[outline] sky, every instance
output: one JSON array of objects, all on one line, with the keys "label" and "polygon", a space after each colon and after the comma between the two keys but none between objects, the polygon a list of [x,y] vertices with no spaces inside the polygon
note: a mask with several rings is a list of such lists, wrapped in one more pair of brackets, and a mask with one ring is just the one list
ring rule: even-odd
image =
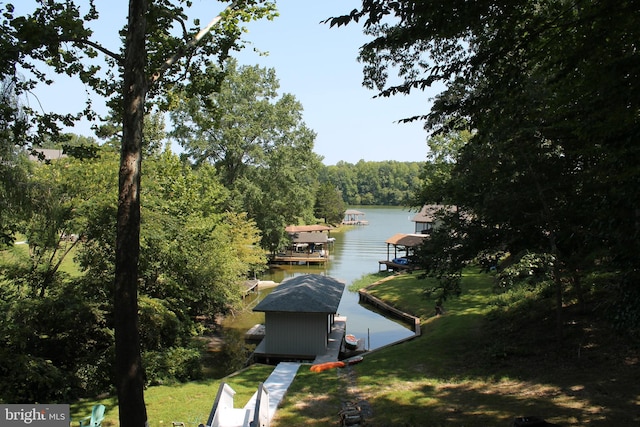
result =
[{"label": "sky", "polygon": [[[234,54],[241,65],[259,65],[274,69],[279,80],[281,93],[291,93],[302,104],[304,123],[317,134],[314,151],[322,157],[324,165],[333,165],[340,161],[356,164],[359,160],[372,161],[425,161],[428,149],[426,141],[428,135],[420,122],[404,124],[397,121],[415,115],[428,113],[435,91],[375,99],[375,91],[362,87],[362,64],[357,62],[359,47],[367,41],[360,24],[332,28],[320,22],[331,17],[346,14],[360,5],[358,0],[325,0],[319,1],[277,0],[280,16],[271,21],[266,20],[247,23],[246,40],[250,42],[244,51]],[[126,20],[127,2],[123,0],[96,0],[96,6],[102,17],[95,26],[96,41],[111,40],[117,43],[117,32]],[[55,85],[37,93],[37,101],[45,110],[62,103],[66,106],[75,103],[81,108],[86,97],[84,89],[71,79],[57,76]],[[190,19],[197,16],[204,26],[224,8],[225,3],[208,0],[193,0],[195,15],[189,14]],[[71,131],[90,136],[87,125]],[[253,48],[269,54],[265,56],[254,52]],[[94,106],[99,107],[100,101],[94,100]]]}]

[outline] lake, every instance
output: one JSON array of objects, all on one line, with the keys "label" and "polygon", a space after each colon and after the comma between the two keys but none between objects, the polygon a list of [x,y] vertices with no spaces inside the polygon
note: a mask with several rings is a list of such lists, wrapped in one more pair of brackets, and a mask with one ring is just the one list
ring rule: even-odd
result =
[{"label": "lake", "polygon": [[[279,283],[288,278],[303,274],[323,274],[345,282],[346,288],[363,275],[378,272],[380,260],[387,260],[387,245],[385,241],[396,233],[414,233],[414,224],[411,220],[416,213],[399,207],[384,207],[356,206],[351,208],[364,212],[368,225],[354,226],[347,231],[331,234],[336,240],[330,253],[330,261],[324,266],[278,266],[263,274],[260,279]],[[347,332],[365,340],[369,349],[375,349],[413,335],[412,331],[405,325],[394,320],[389,319],[359,303],[358,293],[345,289],[338,310],[339,314],[347,317]],[[270,288],[262,291],[246,301],[246,310],[226,322],[226,326],[247,329],[254,324],[264,322],[264,313],[253,313],[249,309],[270,292]],[[394,258],[392,246],[389,258]]]}]

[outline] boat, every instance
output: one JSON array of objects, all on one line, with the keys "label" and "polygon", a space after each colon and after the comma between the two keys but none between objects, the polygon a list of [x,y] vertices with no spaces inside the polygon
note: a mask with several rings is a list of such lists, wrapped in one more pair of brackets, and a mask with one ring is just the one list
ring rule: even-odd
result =
[{"label": "boat", "polygon": [[345,343],[347,348],[350,349],[356,349],[358,346],[358,339],[354,336],[356,335],[348,334],[345,337]]}]

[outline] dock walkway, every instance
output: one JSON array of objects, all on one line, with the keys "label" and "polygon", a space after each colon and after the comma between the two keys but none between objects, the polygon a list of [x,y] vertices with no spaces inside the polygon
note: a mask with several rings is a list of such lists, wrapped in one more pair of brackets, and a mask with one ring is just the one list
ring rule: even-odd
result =
[{"label": "dock walkway", "polygon": [[[294,378],[301,363],[291,362],[281,362],[275,368],[265,382],[260,384],[257,390],[243,408],[235,408],[233,403],[235,392],[225,381],[221,383],[210,415],[206,425],[201,424],[200,427],[247,427],[260,425],[268,427],[275,414],[277,409]],[[174,425],[184,425],[183,423],[174,423]]]},{"label": "dock walkway", "polygon": [[338,360],[343,340],[345,335],[347,318],[342,316],[336,316],[334,320],[325,353],[318,355],[312,363],[315,364],[337,361]]},{"label": "dock walkway", "polygon": [[[290,385],[295,377],[301,364],[296,362],[280,362],[273,371],[264,383],[265,387],[269,393],[269,420],[273,419],[277,409]],[[256,392],[245,406],[245,410],[253,411],[255,407],[258,392]]]}]

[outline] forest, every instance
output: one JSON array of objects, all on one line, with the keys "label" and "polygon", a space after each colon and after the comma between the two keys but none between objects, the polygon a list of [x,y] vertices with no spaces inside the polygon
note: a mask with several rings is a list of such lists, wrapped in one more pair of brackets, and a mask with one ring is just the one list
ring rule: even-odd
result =
[{"label": "forest", "polygon": [[[324,166],[320,169],[318,180],[322,183],[329,183],[339,190],[343,200],[348,205],[375,205],[398,206],[412,206],[416,194],[421,187],[421,177],[423,162],[402,162],[394,161],[374,162],[361,160],[355,164],[340,161],[335,165]],[[428,150],[425,141],[425,152]]]},{"label": "forest", "polygon": [[[31,15],[16,16],[10,4],[3,5],[0,60],[0,169],[1,303],[0,402],[64,401],[111,390],[118,394],[121,426],[142,427],[145,423],[144,387],[155,382],[194,379],[200,374],[194,338],[203,332],[199,319],[226,312],[239,297],[238,283],[263,269],[266,254],[280,248],[287,223],[340,222],[341,206],[379,204],[418,207],[428,203],[448,206],[441,213],[442,224],[411,259],[439,284],[424,291],[444,301],[459,295],[462,270],[474,263],[495,274],[495,291],[544,301],[556,307],[556,336],[561,347],[566,307],[578,307],[585,317],[609,323],[634,346],[640,330],[640,168],[640,55],[638,51],[640,3],[631,1],[489,1],[382,2],[366,0],[349,14],[326,19],[327,26],[360,25],[371,40],[359,52],[364,84],[380,97],[396,96],[444,84],[431,109],[404,120],[424,122],[427,133],[425,162],[364,162],[326,166],[313,151],[315,134],[301,119],[302,106],[293,94],[280,94],[275,71],[237,63],[231,54],[242,47],[242,22],[274,18],[274,2],[236,2],[208,27],[188,27],[180,2],[130,0],[129,18],[118,52],[102,47],[86,24],[100,15],[92,3],[86,9],[73,2],[39,2]],[[59,73],[78,78],[110,105],[111,116],[95,124],[95,138],[63,132],[82,116],[97,119],[89,101],[83,111],[62,115],[43,111],[24,101],[26,95]],[[64,147],[68,157],[53,161],[35,160],[41,147]],[[61,268],[71,257],[78,270],[72,274]],[[172,153],[166,141],[176,141],[184,152]],[[169,31],[172,22],[183,23],[180,35]]]}]

